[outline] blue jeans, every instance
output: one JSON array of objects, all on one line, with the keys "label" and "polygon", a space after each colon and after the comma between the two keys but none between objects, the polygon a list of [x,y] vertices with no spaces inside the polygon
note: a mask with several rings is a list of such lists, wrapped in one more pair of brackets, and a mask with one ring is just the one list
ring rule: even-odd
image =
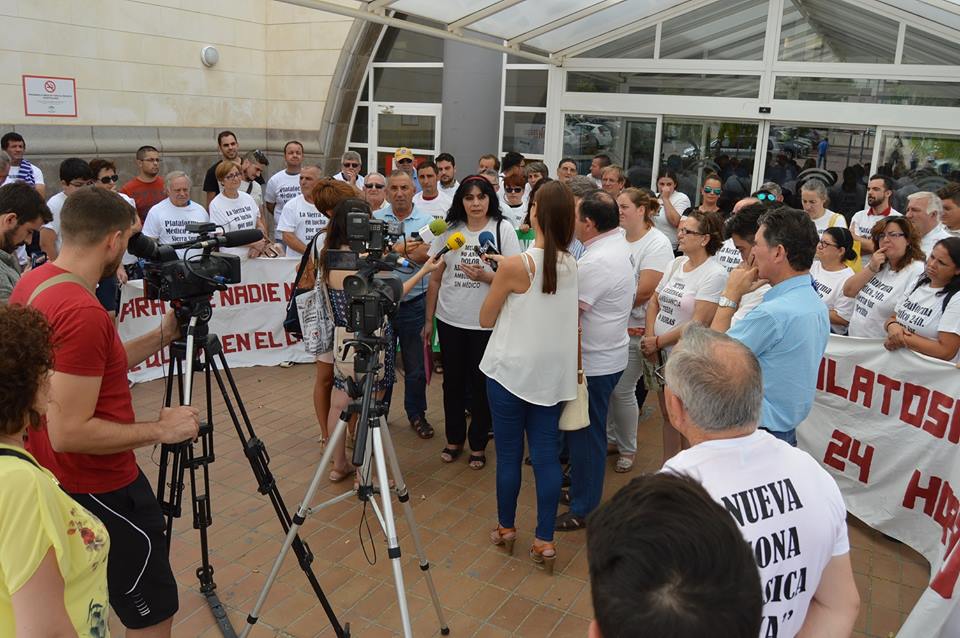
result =
[{"label": "blue jeans", "polygon": [[774,437],[784,441],[794,447],[797,447],[796,429],[785,431],[775,431],[764,428],[759,428],[766,431]]},{"label": "blue jeans", "polygon": [[[404,370],[404,405],[406,414],[409,420],[424,416],[427,407],[426,396],[426,378],[424,365],[423,340],[421,335],[425,320],[425,294],[420,297],[400,304],[392,323],[395,342],[392,347],[396,348],[396,341],[399,341]],[[391,386],[386,391],[385,399],[388,409],[392,398],[393,387]]]},{"label": "blue jeans", "polygon": [[602,495],[606,458],[607,443],[606,426],[610,397],[623,372],[587,377],[590,425],[580,430],[565,432],[570,454],[571,486],[570,490],[571,502],[570,510],[575,516],[584,517],[591,513],[600,503]]},{"label": "blue jeans", "polygon": [[496,475],[496,488],[499,524],[503,527],[515,528],[515,515],[521,483],[521,471],[524,453],[524,434],[528,443],[534,472],[537,502],[537,517],[536,538],[552,542],[561,488],[561,468],[558,457],[560,442],[559,420],[563,404],[544,406],[532,404],[514,395],[496,381],[487,378],[487,394],[493,421],[495,450],[497,454]]}]

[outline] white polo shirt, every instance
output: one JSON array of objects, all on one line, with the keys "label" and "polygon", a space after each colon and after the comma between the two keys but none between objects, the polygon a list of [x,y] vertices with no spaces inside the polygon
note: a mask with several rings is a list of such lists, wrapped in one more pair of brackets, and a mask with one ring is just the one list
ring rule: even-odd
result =
[{"label": "white polo shirt", "polygon": [[591,309],[581,312],[582,334],[581,338],[583,367],[586,376],[597,376],[621,372],[626,368],[629,348],[628,323],[633,306],[636,284],[631,248],[618,227],[585,242],[585,252],[578,262],[578,298],[580,303],[589,305]]}]

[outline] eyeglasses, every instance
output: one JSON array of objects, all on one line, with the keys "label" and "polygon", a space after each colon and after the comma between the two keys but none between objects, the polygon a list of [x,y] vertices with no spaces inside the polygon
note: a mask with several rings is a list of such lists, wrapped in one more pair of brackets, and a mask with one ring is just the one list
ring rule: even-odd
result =
[{"label": "eyeglasses", "polygon": [[119,179],[118,175],[114,174],[112,175],[99,178],[99,182],[103,184],[110,184],[111,182],[116,183]]},{"label": "eyeglasses", "polygon": [[822,241],[818,241],[817,245],[823,248],[830,247],[838,248],[839,246],[836,244],[831,243],[821,240]]},{"label": "eyeglasses", "polygon": [[677,232],[677,236],[693,235],[697,235],[702,236],[709,234],[708,233],[696,231],[689,230],[685,228],[680,228]]},{"label": "eyeglasses", "polygon": [[342,162],[342,166],[346,168],[358,168],[362,165],[360,163],[350,162]]},{"label": "eyeglasses", "polygon": [[877,235],[877,240],[879,241],[885,238],[893,239],[902,238],[906,236],[904,232],[889,232],[885,233],[881,233]]},{"label": "eyeglasses", "polygon": [[703,187],[703,192],[706,194],[710,194],[721,195],[722,193],[722,188],[717,188]]},{"label": "eyeglasses", "polygon": [[519,193],[523,192],[524,188],[522,187],[513,187],[505,186],[504,188],[506,192],[511,193]]},{"label": "eyeglasses", "polygon": [[227,179],[240,179],[242,175],[238,172],[231,172],[224,177],[225,181]]},{"label": "eyeglasses", "polygon": [[405,158],[397,160],[398,165],[399,164],[404,164],[413,163],[413,159]]},{"label": "eyeglasses", "polygon": [[776,201],[776,196],[770,193],[760,192],[755,195],[756,198],[762,202],[767,201],[771,202]]},{"label": "eyeglasses", "polygon": [[370,189],[376,189],[380,190],[385,188],[385,184],[373,183],[366,183],[365,182],[364,187]]}]

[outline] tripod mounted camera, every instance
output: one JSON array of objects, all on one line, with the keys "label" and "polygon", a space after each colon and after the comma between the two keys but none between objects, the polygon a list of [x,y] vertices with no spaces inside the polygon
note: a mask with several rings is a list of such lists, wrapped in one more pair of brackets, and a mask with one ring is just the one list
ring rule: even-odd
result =
[{"label": "tripod mounted camera", "polygon": [[[240,282],[240,258],[233,255],[211,253],[215,246],[241,246],[263,239],[260,230],[247,230],[213,236],[214,224],[187,224],[187,231],[199,234],[196,240],[170,245],[158,245],[140,233],[130,239],[128,251],[146,260],[144,267],[145,294],[149,298],[168,301],[174,309],[181,337],[170,344],[170,359],[165,383],[164,406],[172,406],[174,385],[181,405],[192,404],[194,371],[204,371],[206,418],[201,423],[197,441],[161,445],[157,495],[164,517],[168,555],[172,544],[173,520],[182,516],[182,502],[186,471],[190,474],[192,522],[200,537],[201,565],[196,571],[200,586],[223,635],[228,638],[236,638],[237,634],[217,593],[209,556],[208,528],[213,524],[208,466],[215,461],[213,410],[213,380],[217,386],[258,486],[258,492],[269,497],[284,533],[292,529],[292,520],[269,467],[270,457],[263,442],[255,433],[217,335],[210,333],[208,323],[212,316],[211,297],[213,292],[226,289],[226,284]],[[348,636],[350,632],[342,627],[312,569],[313,553],[295,533],[291,543],[299,563],[338,637]],[[176,249],[185,249],[184,258],[179,258]],[[201,250],[198,255],[189,256],[190,250]]]}]

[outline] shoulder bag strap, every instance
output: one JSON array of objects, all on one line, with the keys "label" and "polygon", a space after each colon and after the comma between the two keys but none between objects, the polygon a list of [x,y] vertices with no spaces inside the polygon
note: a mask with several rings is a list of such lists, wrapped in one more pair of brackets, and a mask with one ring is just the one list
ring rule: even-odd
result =
[{"label": "shoulder bag strap", "polygon": [[500,229],[501,227],[502,219],[497,221],[496,230],[496,235],[497,249],[502,256],[501,239]]},{"label": "shoulder bag strap", "polygon": [[582,384],[584,381],[584,373],[582,363],[582,324],[578,321],[577,368],[577,378],[578,384]]},{"label": "shoulder bag strap", "polygon": [[87,282],[73,273],[69,272],[65,272],[54,276],[40,283],[33,291],[30,295],[26,303],[27,307],[33,304],[32,303],[42,292],[51,287],[62,283],[66,283],[70,282],[79,284],[85,290],[93,294],[89,289]]}]

